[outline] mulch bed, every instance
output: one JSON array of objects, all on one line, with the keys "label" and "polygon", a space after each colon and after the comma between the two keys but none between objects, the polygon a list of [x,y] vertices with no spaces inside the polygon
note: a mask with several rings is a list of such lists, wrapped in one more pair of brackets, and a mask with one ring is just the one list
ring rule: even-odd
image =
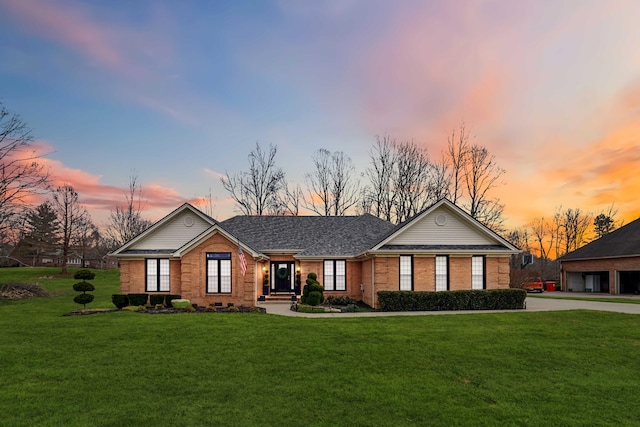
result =
[{"label": "mulch bed", "polygon": [[37,297],[47,297],[49,294],[36,283],[20,283],[11,282],[0,285],[0,298],[5,299],[16,300],[27,299]]}]

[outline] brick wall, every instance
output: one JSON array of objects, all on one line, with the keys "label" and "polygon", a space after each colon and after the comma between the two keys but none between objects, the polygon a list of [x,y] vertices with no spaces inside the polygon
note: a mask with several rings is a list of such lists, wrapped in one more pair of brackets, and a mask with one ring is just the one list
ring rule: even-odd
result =
[{"label": "brick wall", "polygon": [[472,280],[471,275],[471,256],[457,257],[459,256],[449,256],[449,290],[453,291],[458,290],[469,290],[472,288],[471,284]]},{"label": "brick wall", "polygon": [[413,285],[415,291],[435,291],[435,256],[430,256],[424,257],[418,256],[414,256],[413,261],[414,281]]},{"label": "brick wall", "polygon": [[[246,276],[242,275],[239,267],[238,248],[237,243],[231,242],[219,233],[214,235],[182,257],[180,280],[182,297],[200,305],[207,305],[218,302],[226,306],[229,302],[237,306],[242,305],[247,306],[254,305],[257,298],[257,279],[255,275],[255,261],[245,250],[244,252],[247,263]],[[230,252],[232,268],[232,292],[228,294],[207,294],[206,289],[206,252]]]},{"label": "brick wall", "polygon": [[[375,267],[375,292],[383,290],[395,291],[399,290],[399,257],[378,257],[374,259]],[[509,288],[510,272],[510,256],[486,257],[486,289],[498,289]],[[435,291],[435,256],[413,256],[414,291]],[[470,290],[472,281],[471,276],[471,256],[449,256],[449,280],[450,290]],[[373,299],[364,300],[369,304],[377,306],[377,296],[375,302],[367,302]],[[370,289],[370,280],[365,276]]]},{"label": "brick wall", "polygon": [[617,281],[617,272],[622,271],[635,271],[640,270],[640,256],[635,257],[615,258],[608,259],[588,260],[561,261],[561,284],[563,292],[567,290],[567,285],[566,273],[571,272],[579,273],[586,272],[592,272],[609,271],[609,293],[614,294],[619,291]]}]

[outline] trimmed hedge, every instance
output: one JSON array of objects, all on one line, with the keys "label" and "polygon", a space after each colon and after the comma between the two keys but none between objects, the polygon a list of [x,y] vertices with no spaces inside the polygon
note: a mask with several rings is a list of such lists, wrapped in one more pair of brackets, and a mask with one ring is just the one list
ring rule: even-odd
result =
[{"label": "trimmed hedge", "polygon": [[144,293],[129,293],[128,296],[130,305],[137,306],[146,306],[148,298],[148,294]]},{"label": "trimmed hedge", "polygon": [[500,289],[496,290],[472,290],[429,292],[405,291],[381,291],[377,293],[381,311],[444,311],[467,310],[494,310],[523,309],[526,296],[526,291],[522,289]]},{"label": "trimmed hedge", "polygon": [[169,294],[167,295],[165,295],[165,306],[170,307],[172,307],[172,305],[171,301],[175,299],[180,299],[182,298],[181,295]]},{"label": "trimmed hedge", "polygon": [[159,294],[151,294],[149,297],[149,301],[151,306],[155,306],[159,304],[165,305],[164,304],[165,298],[165,295]]},{"label": "trimmed hedge", "polygon": [[112,303],[119,309],[121,309],[128,306],[129,304],[129,299],[127,295],[125,294],[113,294],[112,297]]}]

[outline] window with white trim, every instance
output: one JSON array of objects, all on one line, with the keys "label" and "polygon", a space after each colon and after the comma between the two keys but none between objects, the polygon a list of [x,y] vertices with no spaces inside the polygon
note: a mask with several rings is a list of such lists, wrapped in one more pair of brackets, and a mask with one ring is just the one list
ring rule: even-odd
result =
[{"label": "window with white trim", "polygon": [[206,293],[231,293],[232,288],[231,275],[231,253],[224,252],[226,253],[206,253]]},{"label": "window with white trim", "polygon": [[444,255],[445,256],[439,255],[435,257],[435,291],[446,291],[449,289],[448,270],[448,256]]},{"label": "window with white trim", "polygon": [[399,289],[402,291],[413,291],[413,255],[400,255],[399,260]]},{"label": "window with white trim", "polygon": [[325,291],[346,291],[346,260],[324,260],[323,275],[323,285]]},{"label": "window with white trim", "polygon": [[146,259],[146,292],[170,292],[170,276],[169,259]]},{"label": "window with white trim", "polygon": [[485,256],[472,256],[472,289],[476,290],[480,290],[485,289]]}]

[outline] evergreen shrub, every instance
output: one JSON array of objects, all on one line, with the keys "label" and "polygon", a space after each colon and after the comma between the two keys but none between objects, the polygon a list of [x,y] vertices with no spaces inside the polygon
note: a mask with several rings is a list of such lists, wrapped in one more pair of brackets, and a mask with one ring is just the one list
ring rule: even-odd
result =
[{"label": "evergreen shrub", "polygon": [[76,283],[73,285],[73,289],[78,292],[91,292],[95,290],[95,286],[94,285],[90,283],[85,281],[81,281],[81,282]]},{"label": "evergreen shrub", "polygon": [[180,299],[182,298],[181,295],[167,294],[169,295],[165,295],[165,306],[170,307],[172,307],[171,301],[175,299]]},{"label": "evergreen shrub", "polygon": [[130,305],[137,306],[145,306],[147,303],[148,298],[148,294],[146,293],[129,293],[128,296]]},{"label": "evergreen shrub", "polygon": [[382,311],[444,311],[467,310],[492,310],[523,309],[526,296],[526,291],[522,289],[500,289],[496,290],[472,290],[429,292],[405,291],[378,291],[378,300]]},{"label": "evergreen shrub", "polygon": [[74,302],[78,304],[82,304],[84,306],[87,304],[91,303],[94,299],[94,295],[90,294],[82,293],[83,294],[79,294],[74,297]]},{"label": "evergreen shrub", "polygon": [[165,299],[165,295],[155,294],[151,294],[149,297],[149,299],[150,305],[155,306],[159,304],[164,304]]},{"label": "evergreen shrub", "polygon": [[127,295],[123,294],[113,294],[112,297],[112,303],[119,309],[121,309],[129,305],[129,299]]},{"label": "evergreen shrub", "polygon": [[343,295],[345,296],[327,296],[326,299],[326,303],[330,305],[333,305],[346,306],[353,303],[353,301],[349,296]]},{"label": "evergreen shrub", "polygon": [[79,280],[93,280],[95,277],[95,273],[88,269],[82,269],[77,271],[76,271],[74,275],[74,279]]},{"label": "evergreen shrub", "polygon": [[308,304],[313,306],[321,304],[324,300],[323,289],[322,285],[317,281],[317,275],[314,273],[308,273],[306,281],[306,285],[304,286],[301,298],[301,302],[304,304]]}]

